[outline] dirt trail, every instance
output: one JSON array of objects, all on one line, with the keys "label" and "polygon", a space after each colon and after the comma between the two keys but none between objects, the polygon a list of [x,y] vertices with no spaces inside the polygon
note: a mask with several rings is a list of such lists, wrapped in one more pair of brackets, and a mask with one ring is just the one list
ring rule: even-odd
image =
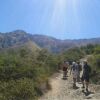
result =
[{"label": "dirt trail", "polygon": [[39,100],[89,100],[87,99],[94,100],[100,100],[100,86],[95,86],[97,85],[90,84],[90,87],[89,88],[91,92],[90,94],[86,96],[86,94],[82,92],[81,85],[82,87],[82,84],[78,84],[77,82],[77,85],[79,88],[75,90],[75,89],[72,88],[72,76],[68,74],[69,75],[67,80],[63,80],[62,77],[62,72],[58,73],[57,74],[57,75],[50,79],[50,82],[52,89],[43,95]]}]

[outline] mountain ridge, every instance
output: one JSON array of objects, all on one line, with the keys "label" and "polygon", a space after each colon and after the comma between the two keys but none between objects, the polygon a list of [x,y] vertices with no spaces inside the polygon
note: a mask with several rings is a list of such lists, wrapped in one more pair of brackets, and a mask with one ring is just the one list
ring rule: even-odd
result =
[{"label": "mountain ridge", "polygon": [[76,47],[84,46],[88,44],[100,44],[100,37],[96,38],[86,39],[67,39],[63,40],[55,38],[50,36],[38,34],[31,34],[26,32],[22,30],[15,30],[15,31],[4,33],[0,33],[0,46],[1,50],[3,48],[7,48],[17,45],[21,45],[28,42],[28,41],[32,41],[33,42],[41,48],[45,48],[49,50],[49,51],[56,52],[60,52],[67,49],[71,48]]}]

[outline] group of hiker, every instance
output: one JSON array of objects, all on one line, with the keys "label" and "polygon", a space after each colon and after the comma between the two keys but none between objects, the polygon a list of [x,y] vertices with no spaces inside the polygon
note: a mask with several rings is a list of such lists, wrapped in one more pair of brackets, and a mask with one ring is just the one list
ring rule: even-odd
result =
[{"label": "group of hiker", "polygon": [[69,74],[72,75],[73,81],[73,89],[76,89],[77,87],[76,82],[81,82],[82,84],[82,88],[85,88],[86,92],[88,92],[89,79],[90,79],[91,68],[88,64],[87,61],[84,61],[80,63],[79,61],[75,62],[73,62],[70,64],[69,62],[65,61],[64,61],[62,65],[63,75],[63,79],[66,79],[68,75],[68,70],[69,72]]}]

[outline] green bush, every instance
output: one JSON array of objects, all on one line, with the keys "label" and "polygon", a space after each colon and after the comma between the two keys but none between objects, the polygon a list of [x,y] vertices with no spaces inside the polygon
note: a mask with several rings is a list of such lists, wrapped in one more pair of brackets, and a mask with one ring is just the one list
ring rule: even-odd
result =
[{"label": "green bush", "polygon": [[35,86],[33,81],[29,79],[28,79],[24,78],[26,79],[21,79],[16,81],[12,80],[11,80],[8,82],[0,82],[0,98],[2,98],[2,100],[30,100],[34,99],[35,100],[37,96],[37,94],[35,90]]},{"label": "green bush", "polygon": [[[5,52],[0,53],[0,100],[35,100],[35,99],[37,100],[37,97],[43,94],[40,88],[41,84],[46,83],[47,83],[49,77],[52,74],[57,70],[57,60],[56,56],[55,56],[44,49],[36,53],[31,51],[29,53],[27,49],[19,49],[15,50],[11,49],[12,50],[3,51]],[[47,89],[49,89],[51,87],[47,84]]]},{"label": "green bush", "polygon": [[96,74],[92,77],[91,81],[96,84],[100,84],[100,46],[96,46],[94,49],[94,53],[92,55],[88,60],[90,65],[91,65],[93,71],[96,71]]},{"label": "green bush", "polygon": [[76,61],[83,57],[84,57],[85,54],[84,53],[80,48],[72,48],[74,49],[70,49],[68,50],[63,52],[61,56],[61,57],[63,60],[64,62],[64,60],[69,61]]}]

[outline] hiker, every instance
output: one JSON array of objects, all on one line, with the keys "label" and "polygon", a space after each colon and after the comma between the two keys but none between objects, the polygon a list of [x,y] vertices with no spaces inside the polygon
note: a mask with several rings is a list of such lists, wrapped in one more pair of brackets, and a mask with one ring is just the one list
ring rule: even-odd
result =
[{"label": "hiker", "polygon": [[72,61],[71,60],[67,63],[71,66],[72,65]]},{"label": "hiker", "polygon": [[62,67],[63,67],[63,78],[64,80],[67,76],[68,68],[68,64],[65,60]]},{"label": "hiker", "polygon": [[77,62],[73,62],[71,67],[70,74],[72,73],[73,77],[73,89],[76,89],[77,88],[76,83],[78,71],[76,63]]},{"label": "hiker", "polygon": [[83,89],[84,87],[87,93],[88,91],[89,80],[90,78],[91,68],[87,63],[87,61],[84,61],[83,70],[82,78],[81,78],[83,86],[82,87]]},{"label": "hiker", "polygon": [[80,74],[81,70],[82,72],[82,67],[79,61],[78,61],[76,65],[77,67],[77,82],[80,82],[81,81]]}]

